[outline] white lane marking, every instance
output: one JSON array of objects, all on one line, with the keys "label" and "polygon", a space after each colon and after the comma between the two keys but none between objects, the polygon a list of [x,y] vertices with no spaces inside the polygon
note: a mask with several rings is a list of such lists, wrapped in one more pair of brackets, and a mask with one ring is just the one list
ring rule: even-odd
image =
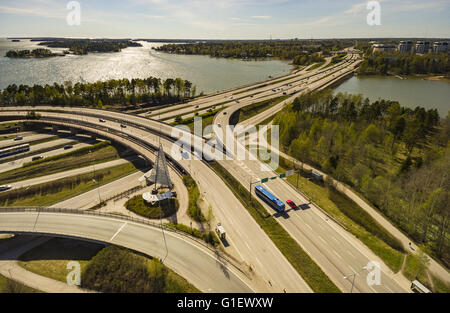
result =
[{"label": "white lane marking", "polygon": [[351,250],[347,250],[348,255],[349,253],[353,258],[357,258],[349,251]]},{"label": "white lane marking", "polygon": [[341,260],[342,258],[339,253],[334,250],[333,251]]},{"label": "white lane marking", "polygon": [[386,285],[382,285],[392,293],[394,293],[394,291]]},{"label": "white lane marking", "polygon": [[258,258],[257,256],[256,259],[257,263],[258,262],[261,267],[264,267]]},{"label": "white lane marking", "polygon": [[320,240],[322,240],[326,245],[327,243],[319,234],[318,236]]},{"label": "white lane marking", "polygon": [[111,242],[120,232],[127,224],[127,222],[125,222],[117,231],[111,238],[109,241]]},{"label": "white lane marking", "polygon": [[306,223],[304,224],[312,230],[314,229],[308,224]]}]

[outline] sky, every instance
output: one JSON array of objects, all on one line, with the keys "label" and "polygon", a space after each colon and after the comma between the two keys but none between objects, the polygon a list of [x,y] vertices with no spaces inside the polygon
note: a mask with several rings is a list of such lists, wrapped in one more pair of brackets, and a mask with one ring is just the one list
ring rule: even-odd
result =
[{"label": "sky", "polygon": [[280,39],[297,38],[301,39],[340,38],[375,38],[388,37],[405,38],[409,37],[432,38],[450,38],[450,0],[379,0],[381,25],[367,25],[367,15],[372,11],[367,8],[368,1],[360,0],[78,0],[80,7],[80,25],[68,25],[67,16],[75,17],[73,9],[67,9],[69,0],[0,0],[0,37],[37,37],[41,36],[58,37],[106,38],[199,39]]}]

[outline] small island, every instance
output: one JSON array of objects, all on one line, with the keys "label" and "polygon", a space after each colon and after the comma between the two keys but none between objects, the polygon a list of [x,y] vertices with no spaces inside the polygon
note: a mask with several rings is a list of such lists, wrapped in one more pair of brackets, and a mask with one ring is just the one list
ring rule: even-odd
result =
[{"label": "small island", "polygon": [[76,55],[85,55],[92,52],[98,52],[102,53],[113,52],[119,52],[123,49],[130,47],[141,47],[142,45],[136,41],[128,40],[118,40],[100,39],[96,40],[84,39],[57,39],[53,40],[49,40],[39,43],[39,45],[54,48],[67,48],[72,53]]},{"label": "small island", "polygon": [[11,50],[6,53],[6,57],[11,58],[44,58],[60,56],[65,56],[66,53],[54,53],[48,49],[44,49],[40,48],[39,49],[35,49],[31,51],[29,50]]}]

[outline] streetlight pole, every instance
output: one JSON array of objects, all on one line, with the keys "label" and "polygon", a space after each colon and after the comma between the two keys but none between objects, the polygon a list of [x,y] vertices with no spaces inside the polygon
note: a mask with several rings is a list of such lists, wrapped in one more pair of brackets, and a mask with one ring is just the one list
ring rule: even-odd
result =
[{"label": "streetlight pole", "polygon": [[366,266],[364,267],[358,272],[356,272],[350,275],[346,276],[344,276],[344,280],[345,278],[346,280],[351,277],[353,277],[351,290],[350,292],[351,294],[354,288],[355,279],[358,274],[365,270],[367,270],[367,267]]}]

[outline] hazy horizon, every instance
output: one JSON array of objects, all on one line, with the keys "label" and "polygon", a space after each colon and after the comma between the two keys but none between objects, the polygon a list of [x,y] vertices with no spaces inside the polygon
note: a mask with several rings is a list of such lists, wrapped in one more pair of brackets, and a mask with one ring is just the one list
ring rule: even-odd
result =
[{"label": "hazy horizon", "polygon": [[381,25],[370,26],[367,22],[367,15],[372,11],[367,8],[368,1],[358,0],[331,1],[327,0],[154,0],[116,0],[76,1],[80,6],[80,25],[70,26],[66,20],[72,10],[67,8],[69,0],[3,0],[0,6],[0,37],[66,37],[89,38],[136,38],[155,39],[246,40],[289,39],[298,38],[308,39],[431,38],[450,38],[450,0],[379,0]]}]

